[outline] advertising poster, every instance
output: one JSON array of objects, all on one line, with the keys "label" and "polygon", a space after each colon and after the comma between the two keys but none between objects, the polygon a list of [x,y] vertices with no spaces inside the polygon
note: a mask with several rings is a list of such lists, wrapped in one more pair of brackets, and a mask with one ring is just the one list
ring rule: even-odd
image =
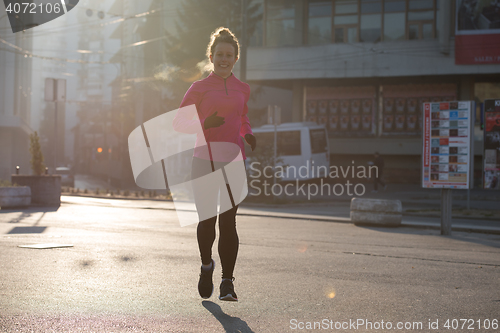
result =
[{"label": "advertising poster", "polygon": [[328,105],[329,105],[328,101],[324,100],[320,100],[318,104],[319,115],[326,115],[328,112]]},{"label": "advertising poster", "polygon": [[423,112],[422,107],[423,103],[434,101],[439,102],[445,101],[451,97],[456,100],[455,96],[457,88],[456,84],[443,84],[438,83],[434,84],[418,84],[396,85],[382,85],[382,110],[379,114],[382,120],[382,135],[393,136],[416,136],[421,134],[421,116]]},{"label": "advertising poster", "polygon": [[329,117],[329,129],[332,130],[336,130],[338,127],[339,117],[335,115]]},{"label": "advertising poster", "polygon": [[472,187],[471,176],[471,170],[473,170],[473,136],[472,131],[474,127],[474,103],[470,101],[461,101],[457,102],[437,102],[423,103],[423,124],[422,187],[429,188],[467,189]]},{"label": "advertising poster", "polygon": [[328,130],[330,136],[354,137],[371,136],[375,134],[375,126],[377,106],[376,99],[376,87],[372,86],[352,86],[350,87],[306,87],[306,100],[305,109],[303,112],[304,120],[317,122],[319,124],[324,124]]},{"label": "advertising poster", "polygon": [[317,106],[317,101],[313,100],[311,100],[307,102],[307,113],[310,115],[314,115],[316,114]]},{"label": "advertising poster", "polygon": [[493,1],[485,0],[487,1],[456,0],[456,11],[455,44],[455,64],[500,64],[500,2],[495,0]]},{"label": "advertising poster", "polygon": [[484,132],[484,154],[483,152],[484,160],[484,179],[483,183],[485,189],[500,189],[500,99],[495,100],[491,99],[489,100],[485,100],[484,105],[484,119],[485,123]]}]

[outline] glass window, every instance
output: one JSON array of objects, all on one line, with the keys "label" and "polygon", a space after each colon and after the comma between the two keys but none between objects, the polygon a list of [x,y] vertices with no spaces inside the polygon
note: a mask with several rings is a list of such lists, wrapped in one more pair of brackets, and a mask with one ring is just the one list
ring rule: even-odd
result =
[{"label": "glass window", "polygon": [[346,15],[344,16],[335,16],[334,20],[334,24],[337,25],[358,24],[358,16],[356,15]]},{"label": "glass window", "polygon": [[427,24],[423,24],[422,31],[423,29],[423,39],[433,39],[433,27],[432,23],[425,23]]},{"label": "glass window", "polygon": [[326,131],[323,129],[313,129],[315,130],[310,130],[311,150],[312,154],[323,153],[327,152],[327,148]]},{"label": "glass window", "polygon": [[433,7],[433,0],[410,0],[409,3],[409,9],[411,10],[428,9],[432,9]]},{"label": "glass window", "polygon": [[437,11],[436,12],[436,38],[439,38],[439,34],[441,27],[440,7],[440,1],[438,0],[436,2]]},{"label": "glass window", "polygon": [[405,40],[405,12],[401,13],[392,13],[384,14],[384,40],[386,41]]},{"label": "glass window", "polygon": [[325,2],[324,0],[320,2],[310,2],[309,5],[308,35],[308,43],[313,45],[331,43],[331,19],[332,5],[331,1]]},{"label": "glass window", "polygon": [[356,0],[342,0],[338,1],[335,1],[335,14],[344,14],[357,13],[358,11],[358,1]]},{"label": "glass window", "polygon": [[419,25],[415,25],[411,24],[413,25],[409,25],[409,39],[412,40],[418,39],[419,33]]},{"label": "glass window", "polygon": [[434,11],[432,10],[430,11],[410,12],[408,14],[408,20],[411,21],[429,20],[433,20],[434,18]]},{"label": "glass window", "polygon": [[406,4],[405,0],[393,1],[388,1],[386,0],[384,3],[384,12],[388,13],[389,12],[404,12],[406,9]]},{"label": "glass window", "polygon": [[278,147],[277,151],[278,155],[284,156],[288,156],[301,155],[301,141],[300,137],[301,131],[287,131],[283,132],[277,132],[277,139]]},{"label": "glass window", "polygon": [[369,15],[362,15],[360,25],[360,42],[375,42],[380,41],[381,37],[381,14],[371,14]]},{"label": "glass window", "polygon": [[249,39],[249,45],[252,46],[262,46],[263,44],[263,11],[264,9],[263,0],[252,0],[249,4],[249,9],[256,5],[256,10],[252,17],[257,18],[259,18],[258,19],[255,24],[255,29]]},{"label": "glass window", "polygon": [[357,34],[358,28],[356,27],[349,27],[347,30],[347,42],[352,43],[357,42]]},{"label": "glass window", "polygon": [[338,43],[343,43],[345,42],[344,37],[344,28],[342,27],[338,28],[335,28],[335,42]]},{"label": "glass window", "polygon": [[320,18],[310,18],[308,26],[308,43],[313,45],[331,43],[331,17],[322,17]]},{"label": "glass window", "polygon": [[382,11],[382,4],[381,0],[361,0],[361,13],[378,13]]},{"label": "glass window", "polygon": [[267,46],[275,46],[294,45],[294,38],[295,20],[269,20],[266,28]]},{"label": "glass window", "polygon": [[267,46],[275,46],[294,45],[295,16],[295,11],[294,2],[281,0],[267,0],[266,41]]},{"label": "glass window", "polygon": [[328,16],[330,16],[332,11],[332,6],[331,1],[322,1],[320,2],[310,2],[309,5],[309,17]]}]

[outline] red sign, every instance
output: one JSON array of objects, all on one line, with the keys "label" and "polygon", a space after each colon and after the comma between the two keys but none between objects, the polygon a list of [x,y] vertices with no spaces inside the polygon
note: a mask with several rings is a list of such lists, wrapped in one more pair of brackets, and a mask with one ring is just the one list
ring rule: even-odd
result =
[{"label": "red sign", "polygon": [[424,167],[429,167],[430,161],[430,123],[430,104],[426,102],[425,107],[425,112],[424,117],[425,125],[424,129],[425,133],[424,138],[425,142],[424,143]]}]

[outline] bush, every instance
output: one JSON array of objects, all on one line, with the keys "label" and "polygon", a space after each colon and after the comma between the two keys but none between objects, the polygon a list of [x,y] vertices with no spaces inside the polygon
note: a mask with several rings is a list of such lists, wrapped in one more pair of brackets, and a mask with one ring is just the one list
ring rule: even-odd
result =
[{"label": "bush", "polygon": [[13,184],[8,180],[4,180],[0,179],[0,187],[14,187],[18,186],[17,184]]}]

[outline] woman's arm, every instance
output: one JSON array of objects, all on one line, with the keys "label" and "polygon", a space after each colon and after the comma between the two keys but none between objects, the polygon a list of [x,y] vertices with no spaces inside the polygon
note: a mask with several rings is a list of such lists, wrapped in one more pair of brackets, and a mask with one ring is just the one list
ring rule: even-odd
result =
[{"label": "woman's arm", "polygon": [[247,104],[249,99],[250,92],[250,88],[248,86],[248,90],[245,96],[244,108],[241,117],[241,121],[240,136],[246,137],[244,135],[249,134],[253,135],[253,134],[248,116],[248,108]]},{"label": "woman's arm", "polygon": [[244,137],[245,141],[251,146],[251,149],[253,152],[256,146],[256,139],[254,135],[253,134],[248,116],[248,108],[247,103],[249,99],[249,95],[250,91],[248,86],[248,93],[246,94],[243,112],[242,111],[241,121],[240,136]]},{"label": "woman's arm", "polygon": [[197,106],[199,104],[200,94],[196,89],[195,84],[193,84],[188,90],[185,95],[178,110],[176,115],[173,121],[173,127],[176,131],[184,133],[192,134],[196,134],[202,130],[200,120],[198,119]]}]

